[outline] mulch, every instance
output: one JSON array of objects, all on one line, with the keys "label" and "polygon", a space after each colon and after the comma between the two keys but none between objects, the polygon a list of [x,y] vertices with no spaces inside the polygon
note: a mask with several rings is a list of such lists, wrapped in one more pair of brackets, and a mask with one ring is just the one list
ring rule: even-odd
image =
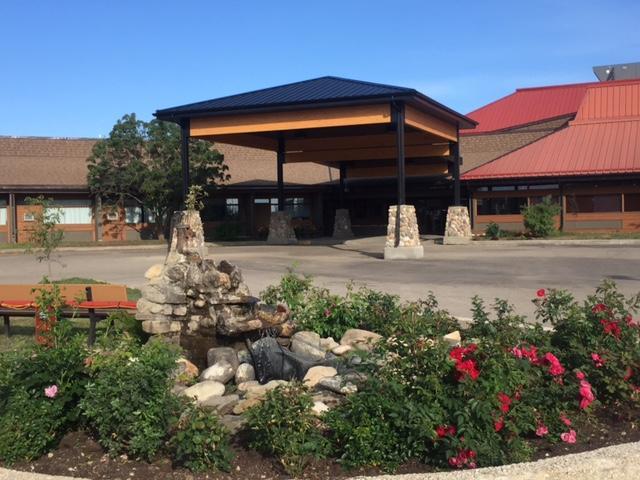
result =
[{"label": "mulch", "polygon": [[[35,461],[13,465],[14,469],[54,475],[63,475],[90,478],[96,480],[152,479],[181,480],[264,480],[289,478],[274,459],[265,457],[258,453],[245,447],[241,436],[236,438],[232,446],[235,456],[230,473],[214,472],[195,474],[183,468],[175,468],[167,458],[159,458],[152,462],[129,459],[126,455],[111,457],[92,439],[85,432],[71,432],[64,437],[56,450]],[[531,439],[531,443],[537,449],[533,459],[538,459],[581,452],[618,444],[640,441],[640,408],[635,410],[599,411],[597,416],[578,420],[573,426],[578,433],[578,441],[574,444],[558,443],[552,444],[542,439]],[[350,477],[354,476],[384,474],[380,469],[370,468],[347,471],[333,460],[316,460],[309,465],[303,478],[314,480]],[[416,462],[410,462],[400,467],[395,473],[419,473],[436,471],[433,467]]]}]

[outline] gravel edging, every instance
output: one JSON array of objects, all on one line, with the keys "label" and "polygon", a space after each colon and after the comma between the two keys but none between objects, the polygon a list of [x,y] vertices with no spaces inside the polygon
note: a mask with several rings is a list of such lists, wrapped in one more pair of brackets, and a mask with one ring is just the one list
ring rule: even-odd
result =
[{"label": "gravel edging", "polygon": [[[478,479],[507,480],[516,478],[520,480],[574,480],[578,479],[601,480],[609,479],[622,480],[635,480],[640,478],[640,442],[635,442],[616,445],[576,454],[572,454],[554,457],[533,462],[514,464],[497,467],[490,467],[474,470],[452,471],[436,473],[392,475],[386,475],[371,477],[353,477],[352,480],[474,480]],[[56,476],[10,470],[0,468],[0,480],[90,480],[85,478],[62,476]]]},{"label": "gravel edging", "polygon": [[554,457],[537,461],[471,470],[421,474],[389,475],[370,477],[354,477],[354,480],[454,480],[471,480],[479,479],[506,480],[510,479],[527,480],[574,480],[578,479],[601,480],[609,479],[622,480],[637,480],[640,476],[640,442],[635,442],[611,446],[576,454],[572,454]]}]

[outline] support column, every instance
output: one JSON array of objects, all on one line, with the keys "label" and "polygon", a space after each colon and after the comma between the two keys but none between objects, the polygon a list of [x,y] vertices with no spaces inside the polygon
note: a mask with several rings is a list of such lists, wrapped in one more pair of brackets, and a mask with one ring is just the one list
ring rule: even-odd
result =
[{"label": "support column", "polygon": [[285,160],[285,140],[282,136],[278,139],[277,162],[277,187],[278,207],[278,211],[284,211],[285,209],[284,179],[283,176],[283,167]]},{"label": "support column", "polygon": [[283,167],[285,160],[285,152],[286,150],[285,139],[281,136],[278,141],[277,160],[277,183],[278,211],[271,213],[270,217],[269,234],[266,243],[279,245],[294,244],[298,242],[292,225],[290,214],[285,209],[285,195],[284,190]]},{"label": "support column", "polygon": [[182,176],[182,183],[183,203],[185,202],[190,186],[190,174],[189,151],[190,129],[190,121],[188,118],[180,120],[181,136],[181,154]]},{"label": "support column", "polygon": [[457,141],[450,143],[451,156],[453,160],[451,173],[453,177],[453,205],[448,208],[443,244],[450,245],[466,244],[470,242],[472,238],[472,234],[471,221],[468,208],[462,205],[461,199],[460,168],[461,158],[459,152],[459,130],[457,133]]},{"label": "support column", "polygon": [[351,225],[349,209],[345,207],[345,188],[347,171],[345,162],[341,162],[339,166],[340,175],[339,184],[339,208],[337,208],[335,212],[333,233],[332,238],[336,240],[343,240],[350,239],[354,237]]},{"label": "support column", "polygon": [[400,102],[392,102],[391,106],[393,114],[396,133],[397,167],[397,205],[390,206],[386,245],[384,252],[384,259],[399,259],[422,258],[424,253],[420,240],[415,208],[413,205],[406,205],[406,194],[405,187],[406,183],[405,166],[405,105]]}]

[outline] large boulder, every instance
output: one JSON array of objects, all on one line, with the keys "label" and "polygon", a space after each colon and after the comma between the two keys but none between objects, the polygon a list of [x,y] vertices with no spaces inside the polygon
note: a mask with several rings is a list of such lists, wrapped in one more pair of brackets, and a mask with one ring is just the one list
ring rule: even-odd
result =
[{"label": "large boulder", "polygon": [[202,372],[200,376],[200,380],[204,381],[209,380],[216,381],[225,384],[234,377],[235,371],[232,365],[226,361],[220,361],[209,367]]},{"label": "large boulder", "polygon": [[302,331],[294,334],[291,338],[291,351],[295,353],[314,360],[323,360],[326,354],[326,350],[320,346],[321,338],[317,333],[309,331]]},{"label": "large boulder", "polygon": [[225,391],[225,387],[222,383],[215,381],[203,381],[192,386],[183,391],[183,395],[187,396],[194,399],[199,402],[204,402],[214,397],[218,397],[223,395]]},{"label": "large boulder", "polygon": [[210,366],[220,362],[226,362],[230,364],[234,370],[239,366],[239,362],[236,350],[231,347],[212,347],[207,352],[207,364]]},{"label": "large boulder", "polygon": [[254,368],[251,364],[247,363],[241,363],[235,373],[235,380],[236,386],[249,381],[255,380],[255,372]]},{"label": "large boulder", "polygon": [[200,404],[203,408],[208,409],[214,411],[219,415],[223,415],[230,414],[233,410],[236,405],[240,402],[240,397],[236,394],[231,394],[233,395],[228,395],[208,398],[206,401],[200,402]]},{"label": "large boulder", "polygon": [[303,382],[307,387],[312,388],[316,386],[322,379],[336,376],[338,372],[335,368],[328,366],[317,366],[310,368],[304,378]]},{"label": "large boulder", "polygon": [[350,382],[345,380],[342,376],[337,375],[332,377],[325,377],[320,379],[317,384],[315,388],[324,389],[337,393],[345,395],[349,394],[356,393],[358,389],[356,385]]},{"label": "large boulder", "polygon": [[375,344],[383,337],[376,333],[370,331],[359,329],[349,329],[344,334],[340,341],[340,345],[348,345],[356,349],[368,351],[372,349]]}]

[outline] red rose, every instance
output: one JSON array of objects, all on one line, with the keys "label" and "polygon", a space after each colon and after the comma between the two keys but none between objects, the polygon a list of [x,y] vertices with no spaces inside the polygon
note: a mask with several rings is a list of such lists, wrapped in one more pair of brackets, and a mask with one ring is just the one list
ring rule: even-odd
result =
[{"label": "red rose", "polygon": [[538,289],[536,293],[537,297],[541,298],[545,297],[546,293],[545,289]]}]

